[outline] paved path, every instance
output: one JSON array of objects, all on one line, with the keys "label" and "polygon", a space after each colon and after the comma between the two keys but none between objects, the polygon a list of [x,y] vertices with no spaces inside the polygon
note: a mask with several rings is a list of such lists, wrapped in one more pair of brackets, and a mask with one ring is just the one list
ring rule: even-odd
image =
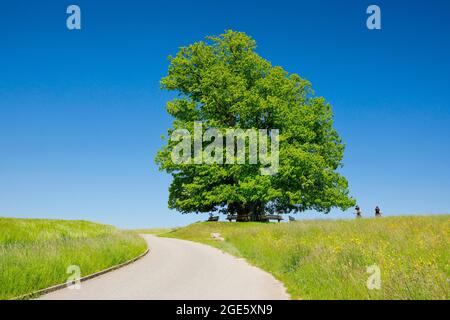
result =
[{"label": "paved path", "polygon": [[129,265],[122,268],[82,283],[79,290],[64,289],[42,296],[41,299],[161,299],[172,299],[176,300],[187,299],[203,300],[214,299],[288,299],[289,297],[281,283],[276,280],[269,274],[255,267],[251,266],[242,259],[238,259],[217,249],[204,245],[188,241],[156,237],[151,235],[143,235],[148,243],[150,251],[145,257]]}]

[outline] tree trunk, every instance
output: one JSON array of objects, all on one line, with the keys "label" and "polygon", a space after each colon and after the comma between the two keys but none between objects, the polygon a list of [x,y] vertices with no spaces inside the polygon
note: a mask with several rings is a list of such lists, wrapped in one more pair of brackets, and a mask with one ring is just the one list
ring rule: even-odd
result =
[{"label": "tree trunk", "polygon": [[250,216],[250,211],[248,210],[248,206],[241,204],[237,204],[237,222],[246,222],[250,221],[251,215]]},{"label": "tree trunk", "polygon": [[259,202],[256,202],[251,205],[251,221],[262,221],[262,218],[264,214],[265,205],[263,203]]},{"label": "tree trunk", "polygon": [[256,203],[245,204],[247,205],[240,204],[236,204],[237,220],[239,222],[260,221],[262,221],[262,217],[264,213],[264,205],[260,203],[254,202]]}]

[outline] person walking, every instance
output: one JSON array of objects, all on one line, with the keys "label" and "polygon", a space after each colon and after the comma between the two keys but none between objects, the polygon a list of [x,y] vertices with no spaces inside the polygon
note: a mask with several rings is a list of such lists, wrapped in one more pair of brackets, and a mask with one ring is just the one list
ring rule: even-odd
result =
[{"label": "person walking", "polygon": [[362,217],[362,213],[360,208],[357,204],[355,208],[356,218],[360,218]]},{"label": "person walking", "polygon": [[381,217],[381,211],[379,207],[377,206],[376,205],[375,212],[375,217]]}]

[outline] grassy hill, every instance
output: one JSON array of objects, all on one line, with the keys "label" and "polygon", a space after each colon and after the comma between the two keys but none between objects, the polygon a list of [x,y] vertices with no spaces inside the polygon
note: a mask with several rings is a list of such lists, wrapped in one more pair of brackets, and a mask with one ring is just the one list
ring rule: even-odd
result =
[{"label": "grassy hill", "polygon": [[[301,221],[286,223],[238,223],[212,222],[198,223],[163,234],[163,236],[178,238],[200,242],[217,247],[234,255],[245,258],[251,263],[266,270],[283,282],[294,299],[449,299],[450,271],[450,215],[441,216],[387,217],[375,219],[368,219],[329,221]],[[377,265],[381,272],[381,290],[369,290],[366,284],[370,275],[367,271],[367,266]],[[219,232],[225,238],[223,242],[211,239],[212,232]]]},{"label": "grassy hill", "polygon": [[7,299],[15,297],[57,284],[66,282],[68,278],[67,269],[69,265],[79,265],[82,277],[126,261],[137,256],[145,251],[147,247],[145,241],[134,233],[121,231],[111,226],[82,221],[39,220],[35,219],[22,219],[0,218],[0,299]]}]

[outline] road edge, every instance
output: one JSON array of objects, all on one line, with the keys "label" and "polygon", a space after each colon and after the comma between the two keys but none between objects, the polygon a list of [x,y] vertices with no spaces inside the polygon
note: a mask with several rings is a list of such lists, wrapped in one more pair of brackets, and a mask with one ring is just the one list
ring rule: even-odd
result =
[{"label": "road edge", "polygon": [[227,255],[237,260],[241,260],[249,266],[253,268],[259,269],[261,271],[267,274],[280,285],[283,289],[288,298],[287,300],[289,301],[294,300],[285,283],[278,278],[271,272],[257,265],[250,262],[247,258],[233,255],[232,253],[228,252],[224,249],[202,242],[173,237],[164,237],[162,233],[161,235],[154,235],[154,236],[162,238],[174,239],[177,240],[190,242],[201,245],[209,247],[219,251],[220,252],[225,255]]},{"label": "road edge", "polygon": [[[148,248],[141,254],[134,258],[122,263],[108,268],[86,276],[81,278],[80,279],[80,283],[97,277],[115,270],[119,269],[128,265],[142,258],[148,254],[150,249]],[[45,294],[47,294],[67,287],[69,283],[65,283],[59,284],[53,286],[29,293],[10,299],[8,300],[26,300],[32,298],[36,298]]]}]

